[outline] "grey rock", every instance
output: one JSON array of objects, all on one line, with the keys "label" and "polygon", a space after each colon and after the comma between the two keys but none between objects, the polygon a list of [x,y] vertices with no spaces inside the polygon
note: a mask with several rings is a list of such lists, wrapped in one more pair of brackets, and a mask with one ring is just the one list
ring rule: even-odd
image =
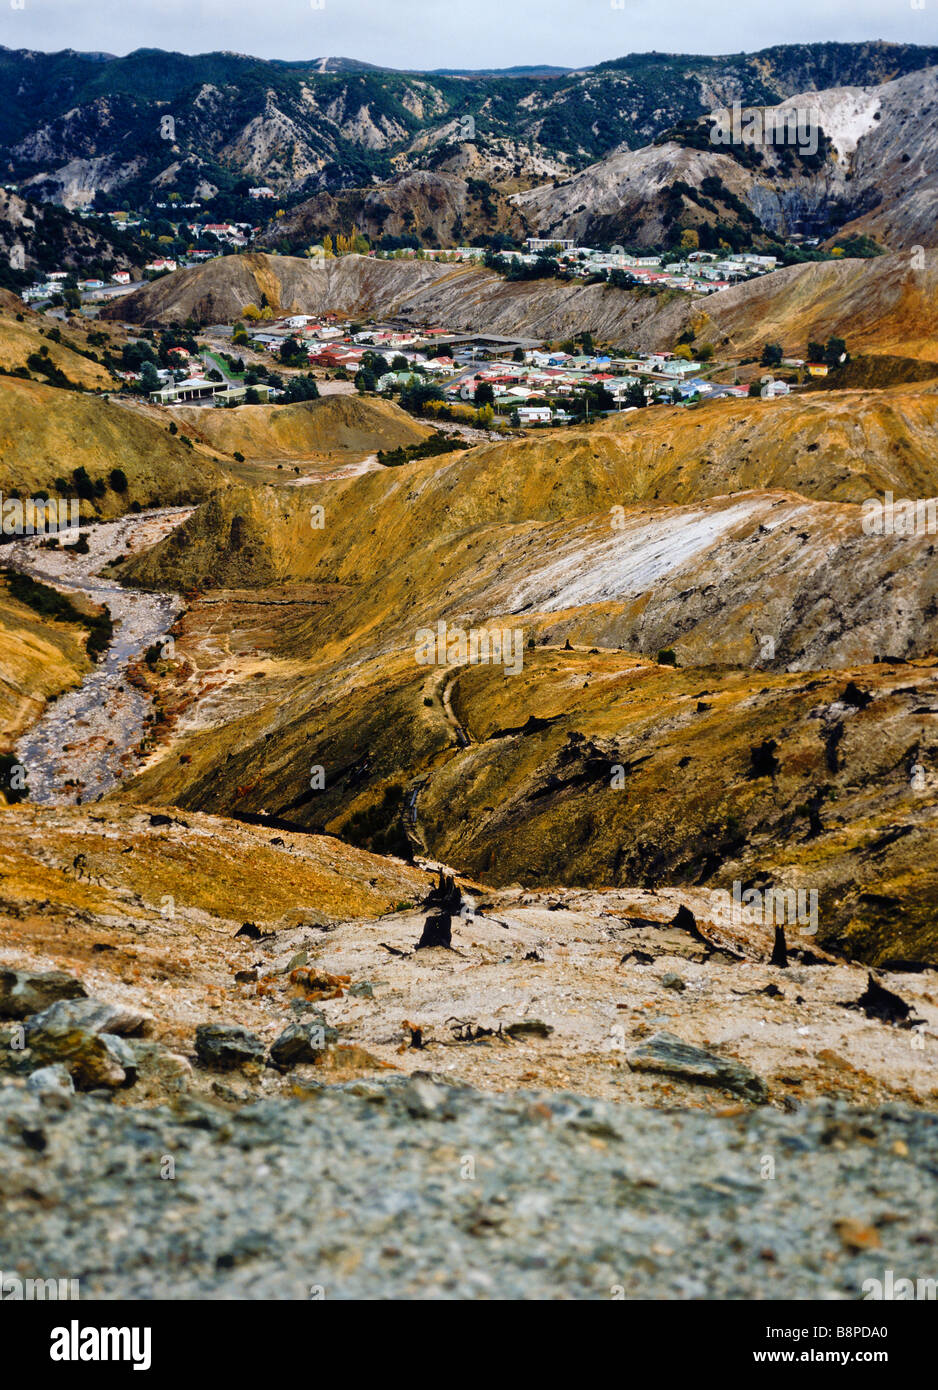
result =
[{"label": "grey rock", "polygon": [[118,1040],[115,1035],[97,1034],[80,1027],[64,1024],[58,1028],[30,1033],[29,1040],[32,1056],[41,1063],[61,1062],[68,1070],[76,1086],[81,1089],[94,1089],[98,1087],[119,1087],[129,1083],[124,1063],[127,1059],[122,1038]]},{"label": "grey rock", "polygon": [[667,972],[661,976],[660,982],[663,987],[679,992],[683,992],[686,988],[684,980],[675,972]]},{"label": "grey rock", "polygon": [[76,1086],[82,1089],[131,1085],[136,1077],[137,1066],[135,1055],[119,1034],[138,1032],[150,1024],[150,1016],[133,1008],[92,998],[59,999],[27,1021],[26,1039],[33,1058],[42,1063],[62,1062],[68,1070]]},{"label": "grey rock", "polygon": [[134,1056],[138,1085],[148,1097],[165,1098],[185,1093],[189,1090],[192,1082],[193,1069],[188,1059],[155,1042],[133,1039],[130,1044]]},{"label": "grey rock", "polygon": [[314,1062],[338,1036],[337,1030],[327,1024],[321,1015],[310,1020],[290,1022],[270,1047],[270,1058],[278,1066],[285,1069],[300,1064]]},{"label": "grey rock", "polygon": [[265,1059],[265,1050],[261,1041],[245,1028],[232,1025],[204,1024],[197,1027],[195,1040],[196,1054],[204,1067],[217,1070],[228,1070],[250,1063],[262,1063]]},{"label": "grey rock", "polygon": [[105,1033],[129,1036],[145,1033],[153,1022],[152,1016],[131,1006],[112,1003],[94,998],[60,999],[29,1020],[27,1034],[31,1046],[33,1034],[40,1032],[58,1032],[76,1027],[95,1034]]},{"label": "grey rock", "polygon": [[138,1070],[138,1063],[137,1056],[131,1044],[124,1038],[115,1034],[102,1033],[97,1035],[106,1045],[124,1072],[123,1086],[133,1085],[137,1078]]},{"label": "grey rock", "polygon": [[82,982],[63,971],[34,972],[1,968],[0,973],[0,1018],[21,1020],[44,1009],[58,1000],[69,1000],[84,997],[87,992]]},{"label": "grey rock", "polygon": [[68,1068],[63,1063],[53,1063],[40,1068],[32,1073],[27,1079],[27,1088],[33,1094],[43,1098],[51,1098],[69,1100],[75,1094],[75,1088]]},{"label": "grey rock", "polygon": [[425,1118],[441,1110],[447,1100],[447,1091],[434,1082],[425,1077],[413,1076],[399,1087],[398,1094],[409,1115],[415,1118]]},{"label": "grey rock", "polygon": [[736,1060],[725,1058],[711,1051],[685,1042],[669,1032],[660,1031],[628,1053],[627,1060],[632,1070],[659,1073],[692,1082],[714,1086],[740,1095],[751,1101],[762,1103],[767,1099],[767,1084],[752,1070]]}]

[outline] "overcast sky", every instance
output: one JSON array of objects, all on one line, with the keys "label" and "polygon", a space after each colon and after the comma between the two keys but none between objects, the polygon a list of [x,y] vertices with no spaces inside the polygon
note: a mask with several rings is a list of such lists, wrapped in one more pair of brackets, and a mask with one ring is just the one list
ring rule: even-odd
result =
[{"label": "overcast sky", "polygon": [[913,0],[707,0],[463,0],[237,0],[0,0],[0,44],[13,48],[96,50],[124,55],[138,47],[157,47],[190,53],[223,50],[291,60],[340,55],[392,67],[427,69],[442,67],[474,68],[537,64],[580,67],[633,52],[730,53],[755,50],[776,43],[881,39],[919,43],[938,43],[938,0],[917,0],[925,8],[913,9]]}]

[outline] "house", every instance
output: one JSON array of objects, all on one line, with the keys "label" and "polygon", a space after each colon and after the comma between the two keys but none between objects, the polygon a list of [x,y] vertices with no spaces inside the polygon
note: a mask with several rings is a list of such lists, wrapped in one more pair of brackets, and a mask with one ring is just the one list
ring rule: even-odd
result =
[{"label": "house", "polygon": [[571,251],[576,243],[571,239],[530,237],[525,239],[525,244],[530,252],[537,253],[550,250]]},{"label": "house", "polygon": [[380,393],[390,389],[402,389],[407,386],[419,384],[422,379],[418,374],[401,371],[397,372],[389,372],[381,376],[377,382],[377,389]]},{"label": "house", "polygon": [[659,369],[662,374],[669,376],[683,376],[691,372],[699,372],[702,366],[701,362],[689,361],[676,358],[669,361],[662,363]]},{"label": "house", "polygon": [[818,377],[820,378],[828,376],[828,365],[821,363],[807,363],[807,372],[813,377]]},{"label": "house", "polygon": [[775,380],[770,376],[763,377],[759,396],[763,399],[773,400],[779,396],[790,394],[790,389],[788,384],[782,381]]},{"label": "house", "polygon": [[253,389],[261,401],[268,400],[270,387],[258,384],[252,388],[241,386],[232,386],[225,381],[218,382],[209,380],[203,377],[188,377],[178,382],[167,383],[157,391],[150,393],[149,399],[155,404],[170,405],[193,401],[212,399],[216,402],[229,402],[236,403],[245,399],[248,389]]},{"label": "house", "polygon": [[551,407],[546,406],[520,406],[517,410],[519,421],[522,425],[546,424],[551,422]]},{"label": "house", "polygon": [[174,271],[177,269],[177,263],[175,259],[165,258],[157,258],[145,266],[145,270],[153,272]]},{"label": "house", "polygon": [[113,283],[125,285],[130,283],[130,274],[126,271],[117,271],[112,274],[111,279]]}]

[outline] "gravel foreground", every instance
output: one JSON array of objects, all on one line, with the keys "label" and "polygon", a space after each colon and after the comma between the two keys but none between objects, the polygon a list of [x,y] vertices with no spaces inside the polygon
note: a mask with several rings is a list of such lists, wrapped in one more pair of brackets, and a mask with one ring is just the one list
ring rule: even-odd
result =
[{"label": "gravel foreground", "polygon": [[461,1299],[859,1299],[867,1278],[938,1277],[938,1117],[893,1104],[862,1110],[827,1101],[789,1113],[732,1105],[722,1114],[653,1110],[556,1092],[492,1094],[448,1086],[430,1075],[318,1087],[234,1110],[199,1098],[183,1098],[173,1110],[122,1108],[94,1095],[32,1096],[18,1079],[0,1084],[0,1269],[8,1276],[79,1279],[81,1298]]}]

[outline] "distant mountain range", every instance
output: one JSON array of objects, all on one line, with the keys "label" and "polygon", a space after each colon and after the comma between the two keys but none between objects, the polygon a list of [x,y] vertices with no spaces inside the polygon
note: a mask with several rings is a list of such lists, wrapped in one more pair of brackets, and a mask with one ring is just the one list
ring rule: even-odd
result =
[{"label": "distant mountain range", "polygon": [[27,194],[77,207],[98,191],[132,201],[149,200],[154,189],[207,196],[211,189],[229,190],[240,181],[264,182],[286,200],[380,184],[417,169],[457,173],[469,149],[476,176],[522,188],[575,173],[618,150],[647,146],[672,128],[733,101],[773,105],[799,93],[889,82],[938,63],[938,47],[865,42],[779,46],[756,53],[721,56],[634,54],[583,70],[515,68],[492,72],[399,73],[338,57],[297,62],[267,61],[226,52],[191,56],[143,49],[126,56],[0,49],[0,152],[6,181],[16,181]]},{"label": "distant mountain range", "polygon": [[702,247],[716,248],[721,238],[787,237],[793,233],[848,241],[865,235],[893,249],[937,244],[938,152],[934,118],[938,110],[938,68],[933,67],[875,86],[841,86],[797,95],[775,108],[772,115],[794,126],[799,116],[816,135],[801,148],[797,142],[723,145],[713,142],[710,119],[680,123],[656,142],[636,151],[623,149],[558,184],[549,183],[512,198],[513,210],[542,234],[592,242],[620,242],[651,246],[666,244],[678,228],[693,228]]}]

